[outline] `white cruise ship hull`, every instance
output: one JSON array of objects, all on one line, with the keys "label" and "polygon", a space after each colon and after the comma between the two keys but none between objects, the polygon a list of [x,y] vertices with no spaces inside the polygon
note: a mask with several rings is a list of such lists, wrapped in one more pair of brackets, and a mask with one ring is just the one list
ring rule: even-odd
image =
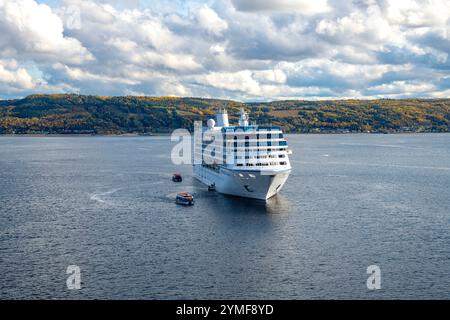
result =
[{"label": "white cruise ship hull", "polygon": [[272,170],[268,171],[236,170],[231,170],[221,167],[216,170],[199,165],[194,165],[194,176],[203,183],[209,186],[214,185],[217,192],[235,196],[266,200],[274,196],[282,189],[290,174],[290,170]]}]

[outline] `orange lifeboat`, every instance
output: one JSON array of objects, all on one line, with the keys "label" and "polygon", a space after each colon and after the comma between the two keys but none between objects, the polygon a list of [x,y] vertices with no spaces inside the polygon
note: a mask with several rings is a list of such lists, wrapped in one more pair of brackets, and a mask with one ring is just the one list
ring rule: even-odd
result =
[{"label": "orange lifeboat", "polygon": [[182,205],[192,205],[194,204],[194,200],[193,196],[190,193],[185,192],[177,194],[176,199],[176,203]]}]

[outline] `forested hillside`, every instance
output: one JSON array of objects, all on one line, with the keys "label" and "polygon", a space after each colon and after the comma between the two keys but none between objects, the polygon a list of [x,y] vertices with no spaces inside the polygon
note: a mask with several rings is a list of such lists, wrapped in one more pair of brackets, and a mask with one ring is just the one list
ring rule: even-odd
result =
[{"label": "forested hillside", "polygon": [[224,100],[192,98],[154,97],[111,97],[72,95],[34,95],[18,100],[0,100],[0,134],[115,134],[134,133],[138,134],[167,133],[177,128],[192,129],[194,120],[207,120],[219,108],[227,108],[232,122],[236,122],[239,108],[243,107],[250,112],[251,119],[261,125],[279,125],[287,132],[324,132],[328,133],[351,132],[450,132],[450,99],[367,100],[303,101],[282,101],[259,103],[242,103]]}]

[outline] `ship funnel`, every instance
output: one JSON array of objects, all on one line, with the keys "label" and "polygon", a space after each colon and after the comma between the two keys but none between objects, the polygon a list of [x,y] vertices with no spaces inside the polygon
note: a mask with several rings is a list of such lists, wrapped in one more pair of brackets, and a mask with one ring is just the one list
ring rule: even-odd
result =
[{"label": "ship funnel", "polygon": [[227,111],[226,109],[220,109],[216,116],[217,124],[218,127],[229,127],[229,123]]}]

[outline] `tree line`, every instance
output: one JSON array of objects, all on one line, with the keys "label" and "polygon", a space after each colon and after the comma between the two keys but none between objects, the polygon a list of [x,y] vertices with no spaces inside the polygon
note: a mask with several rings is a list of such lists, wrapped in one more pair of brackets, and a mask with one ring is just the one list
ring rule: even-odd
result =
[{"label": "tree line", "polygon": [[70,94],[58,94],[56,95],[33,95],[19,100],[0,100],[0,134],[123,134],[128,133],[139,134],[168,133],[177,128],[184,128],[192,130],[194,121],[204,121],[213,116],[218,108],[227,108],[231,122],[237,123],[239,109],[243,108],[250,112],[251,120],[260,125],[280,125],[286,133],[334,133],[357,132],[387,133],[392,132],[450,132],[450,99],[414,99],[392,100],[388,99],[370,100],[341,100],[319,101],[294,100],[254,103],[242,103],[228,100],[193,98],[159,97],[139,97],[131,96],[117,97],[89,96]]}]

